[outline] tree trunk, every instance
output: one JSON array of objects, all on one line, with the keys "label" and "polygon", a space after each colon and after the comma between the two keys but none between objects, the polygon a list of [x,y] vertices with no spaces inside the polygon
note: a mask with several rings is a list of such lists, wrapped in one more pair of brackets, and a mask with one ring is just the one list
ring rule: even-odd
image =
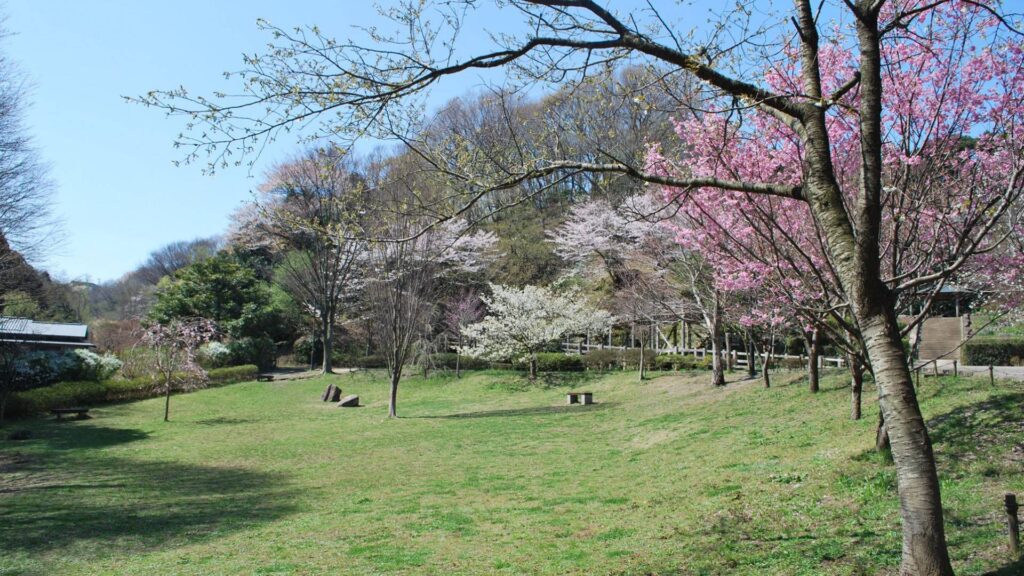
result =
[{"label": "tree trunk", "polygon": [[818,330],[814,329],[809,333],[805,332],[804,336],[808,359],[808,369],[809,389],[811,393],[816,393],[820,390],[819,371],[820,338]]},{"label": "tree trunk", "polygon": [[3,423],[5,418],[6,408],[7,403],[8,399],[8,393],[4,392],[0,397],[0,423]]},{"label": "tree trunk", "polygon": [[[762,375],[764,386],[767,390],[771,386],[770,379],[770,357],[771,355],[769,349],[766,348],[764,352],[764,358],[762,362]],[[756,352],[756,345],[755,350]]]},{"label": "tree trunk", "polygon": [[880,410],[878,421],[876,428],[876,435],[875,446],[877,451],[888,454],[890,453],[891,449],[888,432],[883,413]]},{"label": "tree trunk", "polygon": [[884,425],[879,432],[887,432],[897,475],[903,525],[903,549],[901,574],[911,576],[944,576],[953,574],[946,545],[939,483],[931,441],[917,401],[898,330],[895,315],[890,307],[880,313],[863,319],[859,322],[879,390],[880,409],[884,419]]},{"label": "tree trunk", "polygon": [[645,367],[644,363],[645,357],[645,340],[641,334],[640,342],[639,365],[639,380],[644,382],[645,378]]},{"label": "tree trunk", "polygon": [[753,341],[753,337],[750,330],[748,328],[745,332],[745,345],[747,357],[747,374],[749,379],[754,379],[756,376],[755,349]]},{"label": "tree trunk", "polygon": [[725,386],[724,368],[724,364],[722,360],[720,340],[720,327],[716,322],[711,327],[712,337],[711,335],[712,357],[712,386],[719,387]]},{"label": "tree trunk", "polygon": [[854,354],[849,354],[848,357],[849,368],[851,373],[851,419],[858,420],[862,418],[862,396],[864,367],[858,356]]},{"label": "tree trunk", "polygon": [[389,404],[388,413],[388,418],[397,418],[397,392],[401,375],[399,369],[395,368],[392,372],[390,382]]},{"label": "tree trunk", "polygon": [[333,327],[333,320],[326,316],[322,321],[323,339],[323,348],[322,371],[323,375],[332,373]]},{"label": "tree trunk", "polygon": [[171,395],[171,384],[169,380],[165,384],[165,404],[164,421],[167,422],[169,421],[169,406]]},{"label": "tree trunk", "polygon": [[529,363],[529,379],[532,383],[536,380],[537,374],[537,360],[536,353],[531,353]]},{"label": "tree trunk", "polygon": [[461,378],[461,366],[460,362],[461,358],[461,350],[463,342],[463,337],[460,332],[459,339],[459,351],[456,355],[456,361],[455,370],[457,378]]}]

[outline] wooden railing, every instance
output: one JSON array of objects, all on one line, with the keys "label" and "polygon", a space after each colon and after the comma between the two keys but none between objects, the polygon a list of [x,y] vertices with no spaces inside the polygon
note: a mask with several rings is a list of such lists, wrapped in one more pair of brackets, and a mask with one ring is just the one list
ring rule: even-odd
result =
[{"label": "wooden railing", "polygon": [[[656,355],[661,354],[677,354],[692,355],[698,358],[704,358],[712,354],[711,350],[700,348],[671,347],[666,348],[661,347],[653,349],[645,347],[645,351]],[[584,354],[592,350],[608,349],[613,350],[622,350],[631,349],[624,346],[611,346],[603,344],[594,344],[562,342],[562,350],[567,353]],[[730,355],[734,367],[747,367],[748,355],[745,351],[732,350],[727,352],[722,350],[723,360],[728,363]],[[841,368],[846,366],[846,360],[841,357],[834,357],[818,356],[819,367],[832,367]],[[783,359],[798,359],[806,363],[808,357],[804,356],[783,354],[773,354],[772,358],[776,361]],[[759,363],[764,361],[765,356],[764,352],[756,355]],[[634,346],[633,350],[640,350]]]}]

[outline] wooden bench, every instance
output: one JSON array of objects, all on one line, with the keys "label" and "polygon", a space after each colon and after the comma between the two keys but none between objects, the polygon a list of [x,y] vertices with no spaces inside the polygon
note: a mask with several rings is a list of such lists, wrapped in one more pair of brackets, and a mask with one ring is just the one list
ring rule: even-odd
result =
[{"label": "wooden bench", "polygon": [[569,392],[567,395],[567,404],[571,405],[574,404],[588,405],[593,404],[593,396],[592,392]]},{"label": "wooden bench", "polygon": [[61,408],[51,409],[51,413],[55,415],[58,420],[62,418],[63,415],[71,414],[75,414],[78,419],[83,419],[87,417],[90,408],[80,407],[75,407],[73,408]]}]

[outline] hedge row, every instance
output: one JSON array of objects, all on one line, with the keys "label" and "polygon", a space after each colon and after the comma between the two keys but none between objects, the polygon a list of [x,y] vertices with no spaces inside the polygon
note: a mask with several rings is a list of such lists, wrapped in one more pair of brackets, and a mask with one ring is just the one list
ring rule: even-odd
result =
[{"label": "hedge row", "polygon": [[1024,364],[1024,338],[974,338],[965,343],[963,351],[964,363],[968,365],[997,366],[1019,365]]},{"label": "hedge row", "polygon": [[[8,402],[6,413],[8,417],[27,416],[47,412],[52,409],[66,407],[89,406],[103,403],[143,399],[161,395],[162,391],[157,381],[152,378],[147,377],[124,380],[64,382],[14,394]],[[209,370],[207,386],[212,387],[246,381],[254,380],[259,372],[255,364]]]},{"label": "hedge row", "polygon": [[668,354],[659,355],[654,358],[654,366],[659,370],[668,371],[691,370],[707,370],[711,368],[711,357],[699,358],[694,355]]}]

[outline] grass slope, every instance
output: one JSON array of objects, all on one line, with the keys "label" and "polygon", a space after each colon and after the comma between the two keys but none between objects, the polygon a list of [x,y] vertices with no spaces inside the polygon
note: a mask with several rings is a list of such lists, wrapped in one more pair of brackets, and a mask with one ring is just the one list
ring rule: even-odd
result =
[{"label": "grass slope", "polygon": [[[706,374],[664,376],[639,384],[632,374],[616,374],[568,384],[593,390],[599,405],[566,408],[562,386],[524,388],[516,375],[476,373],[464,378],[409,379],[400,390],[399,421],[386,421],[386,387],[380,375],[338,376],[345,393],[358,393],[367,407],[343,410],[317,401],[326,380],[243,384],[174,397],[171,423],[161,423],[161,399],[94,409],[94,419],[77,422],[38,421],[21,424],[35,435],[28,441],[0,441],[0,574],[275,574],[894,574],[899,559],[900,537],[893,468],[870,451],[877,412],[869,401],[862,422],[848,421],[848,394],[842,374],[828,376],[822,393],[809,395],[798,373],[777,376],[770,391],[755,382],[736,382],[721,390],[709,389]],[[1018,384],[928,378],[920,395],[940,462],[951,549],[959,575],[1024,572],[1024,565],[1009,563],[1000,506],[1004,491],[1024,492],[1024,387]]]}]

